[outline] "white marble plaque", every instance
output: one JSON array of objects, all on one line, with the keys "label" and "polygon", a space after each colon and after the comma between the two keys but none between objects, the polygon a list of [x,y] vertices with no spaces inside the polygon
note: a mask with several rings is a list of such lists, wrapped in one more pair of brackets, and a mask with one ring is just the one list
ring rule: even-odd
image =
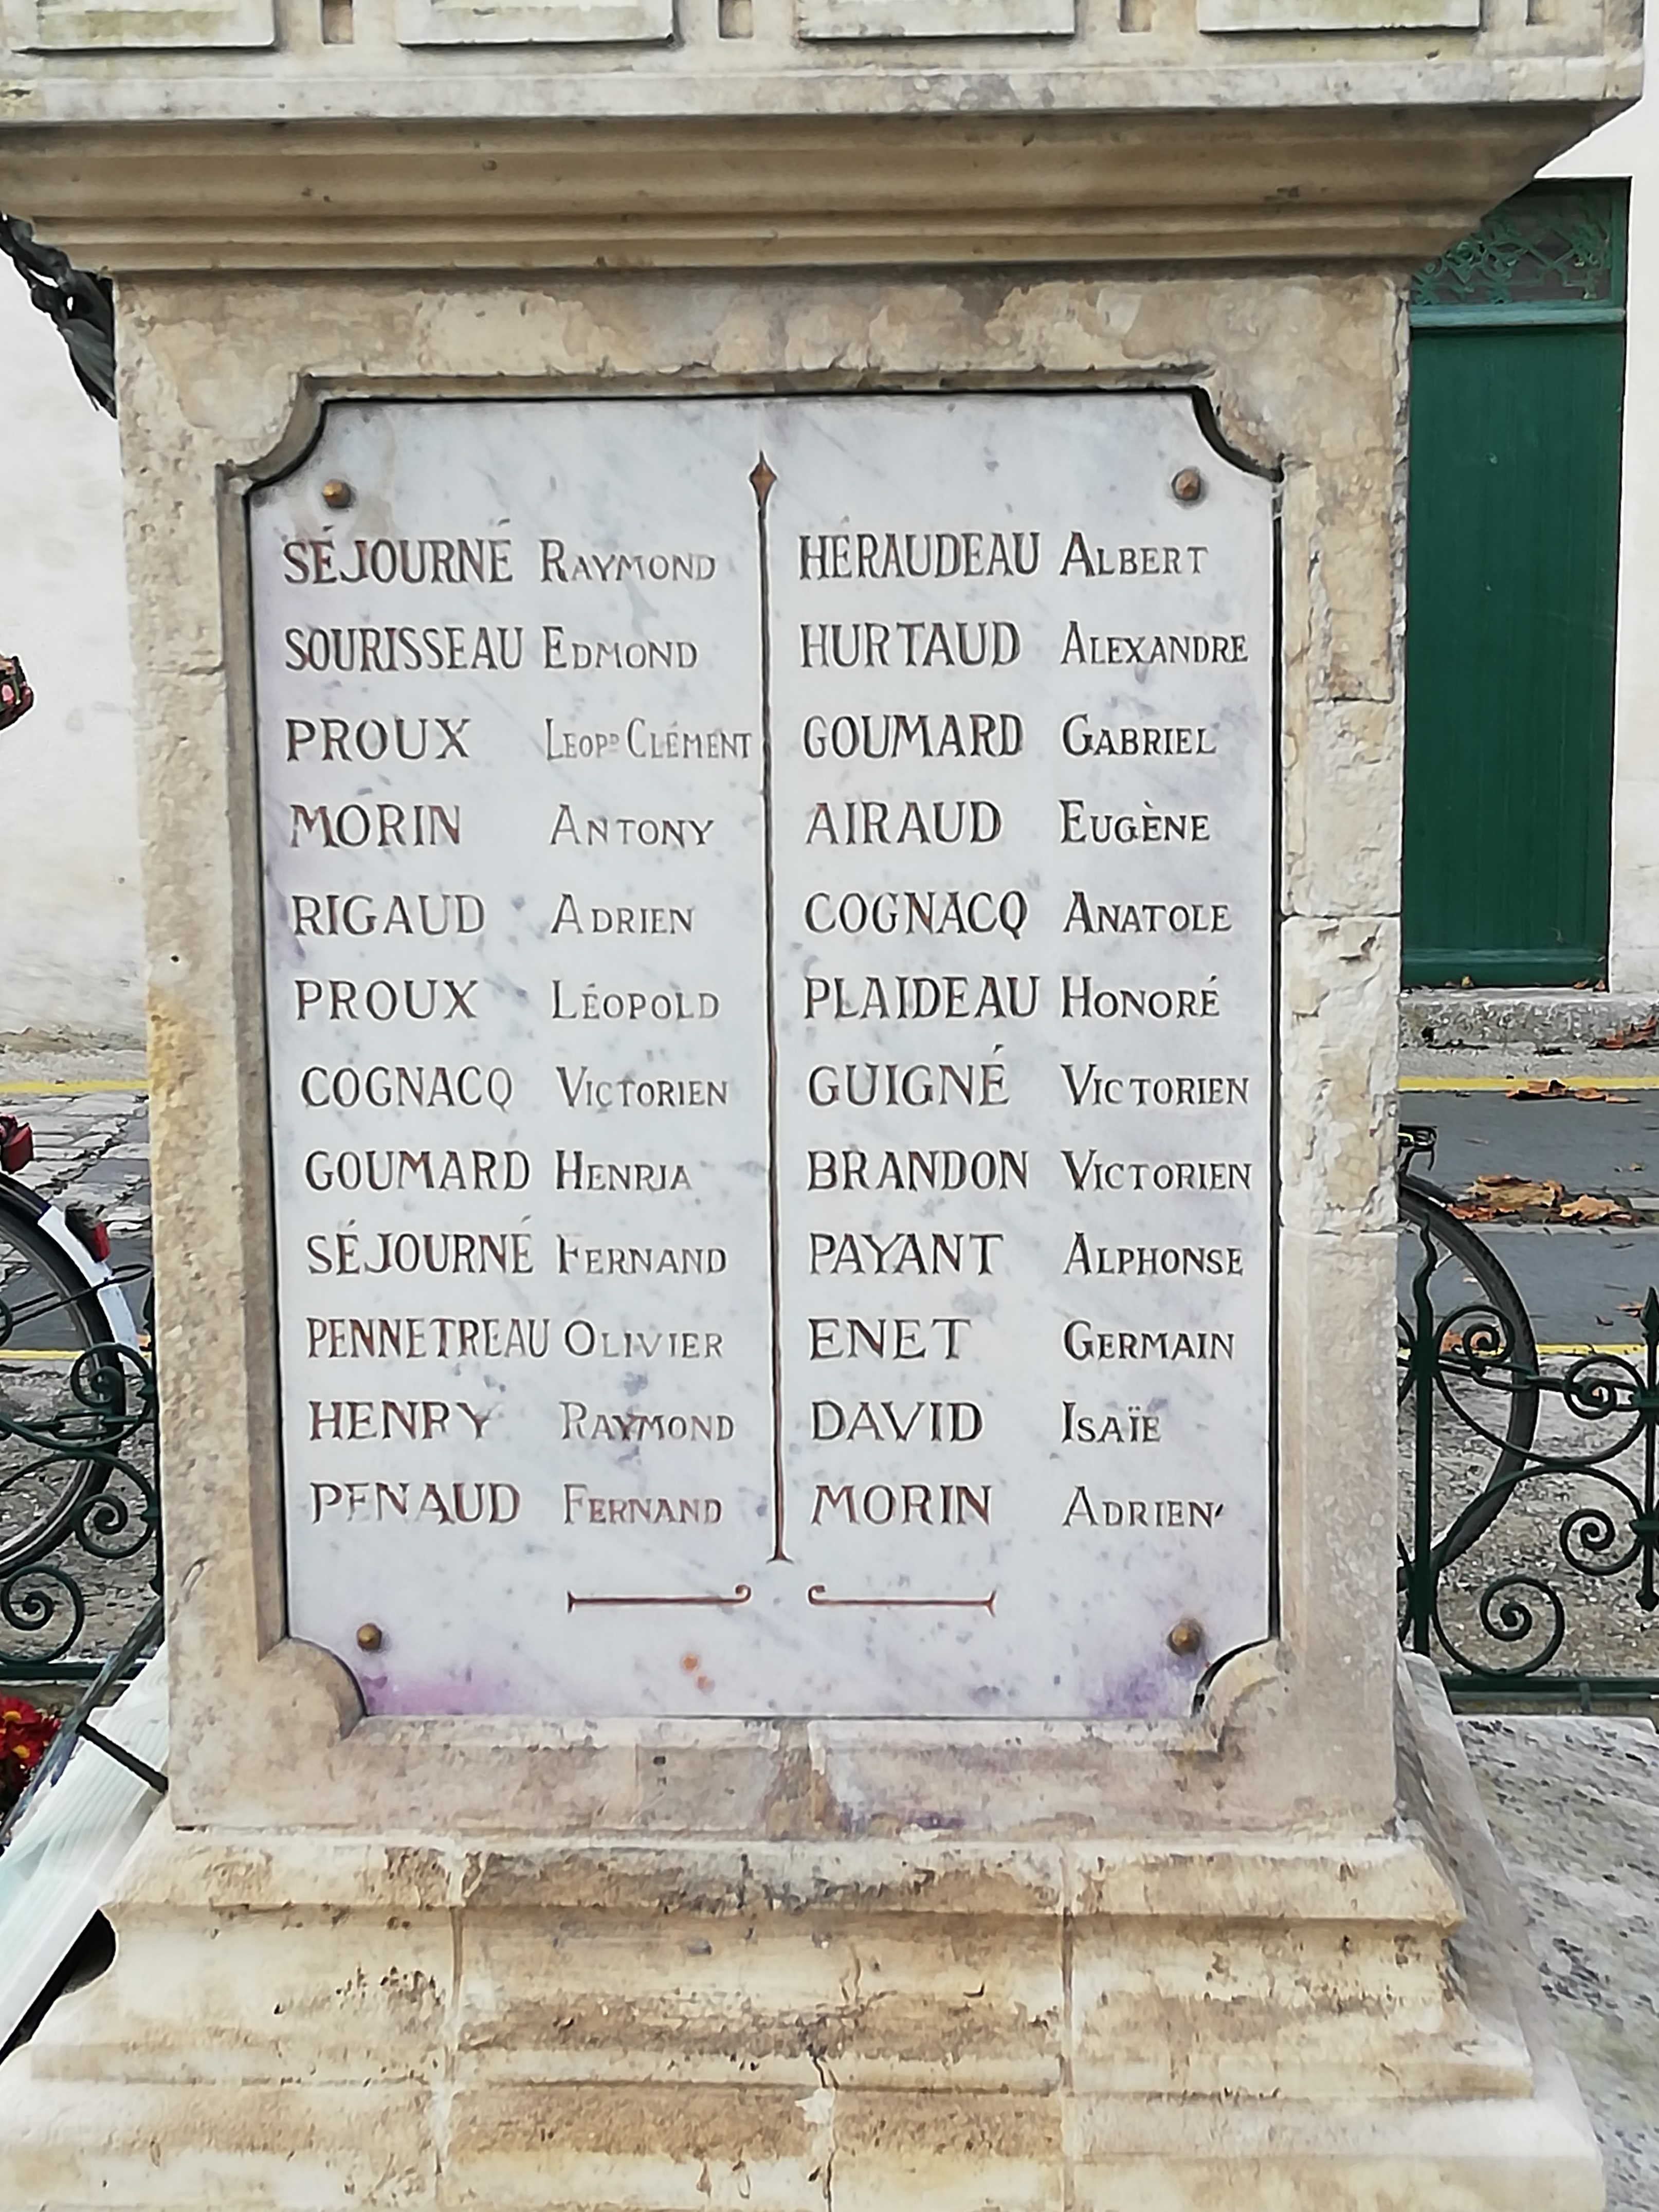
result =
[{"label": "white marble plaque", "polygon": [[333,404],[306,461],[252,498],[251,516],[289,1631],[342,1656],[374,1712],[1077,1718],[1178,1717],[1215,1661],[1269,1632],[1273,1407],[1275,795],[1273,489],[1209,443],[1187,393],[994,394]]}]

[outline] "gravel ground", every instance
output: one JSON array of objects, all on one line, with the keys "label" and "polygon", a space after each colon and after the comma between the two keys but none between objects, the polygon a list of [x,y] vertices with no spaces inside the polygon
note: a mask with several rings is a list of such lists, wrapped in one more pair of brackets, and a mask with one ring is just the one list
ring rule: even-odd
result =
[{"label": "gravel ground", "polygon": [[1652,1903],[1659,1875],[1659,1738],[1646,1723],[1531,1713],[1465,1716],[1460,1729],[1501,1856],[1520,1893],[1556,2034],[1566,2052],[1601,2147],[1606,2169],[1607,2212],[1654,2212],[1659,2199],[1659,1929]]}]

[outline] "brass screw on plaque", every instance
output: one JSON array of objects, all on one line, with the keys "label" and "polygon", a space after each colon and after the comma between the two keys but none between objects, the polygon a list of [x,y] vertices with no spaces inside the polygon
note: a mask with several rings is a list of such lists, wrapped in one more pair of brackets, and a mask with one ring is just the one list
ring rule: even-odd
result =
[{"label": "brass screw on plaque", "polygon": [[1172,479],[1170,488],[1175,497],[1183,503],[1194,503],[1203,496],[1204,484],[1202,477],[1196,469],[1189,467],[1179,471]]},{"label": "brass screw on plaque", "polygon": [[341,479],[331,479],[322,486],[321,496],[325,504],[334,510],[349,508],[354,503],[355,493],[350,484]]},{"label": "brass screw on plaque", "polygon": [[1169,1647],[1177,1656],[1187,1657],[1196,1656],[1205,1641],[1202,1624],[1188,1616],[1177,1622],[1169,1633],[1167,1640]]},{"label": "brass screw on plaque", "polygon": [[363,1624],[356,1631],[356,1642],[360,1648],[367,1651],[379,1650],[384,1642],[383,1632],[379,1626],[371,1622]]}]

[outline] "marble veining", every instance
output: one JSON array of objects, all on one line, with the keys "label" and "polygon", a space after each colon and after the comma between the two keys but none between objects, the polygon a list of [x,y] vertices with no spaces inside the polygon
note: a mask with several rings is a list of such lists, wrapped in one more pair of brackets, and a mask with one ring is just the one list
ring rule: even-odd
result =
[{"label": "marble veining", "polygon": [[252,528],[290,1631],[342,1656],[379,1711],[1153,1718],[1183,1713],[1208,1666],[1268,1630],[1273,1186],[1273,489],[1207,444],[1184,393],[335,404],[307,461],[252,499]]}]

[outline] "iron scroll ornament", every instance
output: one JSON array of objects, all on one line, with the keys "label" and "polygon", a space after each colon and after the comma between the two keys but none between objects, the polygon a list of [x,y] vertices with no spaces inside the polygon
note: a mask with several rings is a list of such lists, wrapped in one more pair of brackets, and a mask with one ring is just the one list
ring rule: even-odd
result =
[{"label": "iron scroll ornament", "polygon": [[[1650,1617],[1659,1608],[1659,1290],[1648,1289],[1638,1319],[1644,1345],[1638,1352],[1586,1351],[1552,1372],[1518,1338],[1511,1318],[1480,1291],[1449,1311],[1434,1310],[1429,1284],[1443,1254],[1428,1223],[1412,1223],[1423,1257],[1413,1277],[1411,1311],[1401,1313],[1401,1409],[1411,1431],[1407,1497],[1413,1529],[1400,1542],[1401,1639],[1419,1653],[1437,1656],[1449,1685],[1468,1689],[1571,1689],[1594,1680],[1605,1687],[1643,1687],[1646,1678],[1616,1678],[1571,1666],[1551,1669],[1570,1643],[1572,1589],[1610,1590],[1614,1578],[1633,1576],[1636,1607]],[[1443,1500],[1449,1471],[1460,1454],[1487,1457],[1492,1472],[1449,1511]],[[1514,1408],[1528,1401],[1553,1412],[1547,1435],[1516,1448]],[[1507,1540],[1490,1574],[1477,1565],[1477,1547],[1495,1529]],[[1548,1523],[1550,1557],[1523,1555],[1528,1540],[1537,1546]],[[1547,1485],[1566,1481],[1576,1486],[1570,1498],[1547,1496]],[[1564,1430],[1567,1422],[1588,1425],[1589,1435]]]},{"label": "iron scroll ornament", "polygon": [[[0,1405],[0,1681],[80,1677],[90,1669],[86,1647],[100,1640],[112,1600],[122,1612],[159,1594],[161,1585],[160,1498],[155,1471],[156,1384],[154,1367],[140,1352],[125,1345],[101,1343],[80,1354],[68,1372],[66,1389],[37,1415]],[[50,1510],[39,1514],[8,1512],[9,1500],[26,1488],[47,1492]],[[9,1332],[10,1314],[0,1301],[0,1343]]]}]

